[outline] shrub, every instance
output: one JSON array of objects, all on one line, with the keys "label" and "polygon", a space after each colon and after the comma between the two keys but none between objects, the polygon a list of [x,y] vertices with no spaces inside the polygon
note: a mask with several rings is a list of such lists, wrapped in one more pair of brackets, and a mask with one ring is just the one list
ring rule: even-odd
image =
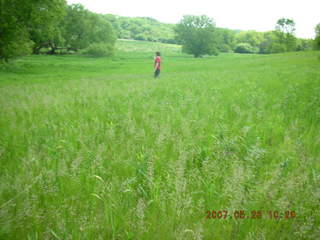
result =
[{"label": "shrub", "polygon": [[287,51],[287,49],[285,45],[280,43],[271,43],[268,49],[269,54],[270,53],[282,53]]},{"label": "shrub", "polygon": [[258,51],[258,49],[252,46],[248,43],[240,43],[236,45],[235,50],[236,53],[257,53]]},{"label": "shrub", "polygon": [[114,55],[114,47],[112,44],[104,43],[94,43],[90,45],[82,52],[86,55],[92,56],[95,57],[109,57]]},{"label": "shrub", "polygon": [[232,51],[231,47],[227,44],[222,44],[219,48],[220,51],[223,52],[232,52]]}]

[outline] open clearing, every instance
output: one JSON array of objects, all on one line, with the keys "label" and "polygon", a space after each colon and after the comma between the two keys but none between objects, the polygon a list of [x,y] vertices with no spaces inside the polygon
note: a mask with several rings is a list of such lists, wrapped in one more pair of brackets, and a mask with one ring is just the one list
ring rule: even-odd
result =
[{"label": "open clearing", "polygon": [[[179,46],[130,41],[121,41],[117,44],[120,51],[113,59],[84,57],[79,55],[51,56],[31,56],[17,60],[0,71],[0,239],[233,239],[319,239],[320,213],[320,64],[317,51],[268,55],[222,54],[216,57],[194,58],[181,54]],[[153,53],[159,49],[162,53],[162,71],[160,79],[153,80]],[[208,212],[214,218],[212,211],[222,211],[223,217],[207,219]]]}]

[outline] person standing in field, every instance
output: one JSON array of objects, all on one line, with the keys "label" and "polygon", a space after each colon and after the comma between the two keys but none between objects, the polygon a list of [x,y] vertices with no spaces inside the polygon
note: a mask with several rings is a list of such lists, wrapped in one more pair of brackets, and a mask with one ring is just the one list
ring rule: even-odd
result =
[{"label": "person standing in field", "polygon": [[155,78],[159,77],[160,74],[161,62],[160,52],[156,52],[156,55],[154,59],[154,76]]}]

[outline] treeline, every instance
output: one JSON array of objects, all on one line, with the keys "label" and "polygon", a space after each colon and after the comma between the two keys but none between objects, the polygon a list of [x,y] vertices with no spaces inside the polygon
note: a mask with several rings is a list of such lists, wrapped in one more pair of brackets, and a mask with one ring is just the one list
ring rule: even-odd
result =
[{"label": "treeline", "polygon": [[302,51],[316,49],[320,49],[320,23],[316,27],[316,39],[303,39],[295,37],[295,22],[291,19],[282,18],[277,21],[274,31],[263,32],[251,31],[236,31],[228,29],[216,28],[214,20],[204,15],[200,16],[186,15],[175,27],[176,38],[178,43],[182,45],[182,50],[187,53],[192,54],[197,58],[206,54],[211,55],[216,55],[220,52],[253,53],[267,54],[274,53],[278,53],[294,51]]},{"label": "treeline", "polygon": [[[269,53],[278,53],[292,51],[301,51],[315,49],[315,41],[312,39],[304,39],[295,37],[295,24],[293,20],[283,18],[278,21],[274,30],[266,32],[248,31],[233,30],[215,27],[215,37],[214,44],[217,51],[224,52],[251,53],[260,53],[264,54]],[[103,17],[108,20],[112,25],[116,33],[118,38],[151,41],[167,43],[181,43],[177,34],[177,28],[178,24],[168,24],[162,23],[152,18],[144,17],[124,17],[108,14]],[[186,34],[192,34],[190,32]]]},{"label": "treeline", "polygon": [[313,39],[308,39],[296,38],[294,34],[290,33],[285,33],[279,30],[269,31],[265,32],[249,31],[241,31],[237,33],[233,31],[226,29],[221,29],[217,29],[218,35],[220,31],[222,36],[218,36],[221,38],[220,44],[218,44],[218,47],[221,52],[228,52],[233,51],[239,53],[259,53],[263,54],[272,53],[278,53],[292,51],[300,51],[311,50],[315,47]]},{"label": "treeline", "polygon": [[166,24],[149,17],[122,17],[110,14],[97,14],[89,11],[80,4],[67,5],[66,0],[0,0],[0,60],[8,61],[8,59],[32,53],[37,54],[45,52],[49,54],[81,52],[86,54],[98,56],[111,56],[114,52],[115,40],[119,38],[182,44],[185,52],[200,56],[206,54],[217,54],[221,52],[254,53],[278,53],[282,52],[307,50],[320,47],[320,24],[316,25],[316,39],[301,39],[295,37],[295,22],[290,19],[279,19],[274,30],[266,32],[246,31],[238,31],[216,27],[213,20],[206,16],[186,16],[177,24]]},{"label": "treeline", "polygon": [[104,55],[112,55],[116,38],[112,25],[100,14],[93,13],[87,10],[80,4],[67,5],[66,0],[0,0],[0,59],[7,61],[11,58],[32,53],[38,54],[44,50],[46,53],[53,54],[60,52],[73,52],[86,49],[85,53],[90,54],[98,53]]},{"label": "treeline", "polygon": [[251,31],[243,31],[236,35],[236,44],[233,51],[240,53],[259,53],[263,54],[270,53],[278,53],[294,51],[300,51],[311,50],[315,48],[315,41],[312,39],[304,39],[295,37],[295,24],[294,20],[290,19],[282,18],[277,21],[274,31],[261,32]]}]

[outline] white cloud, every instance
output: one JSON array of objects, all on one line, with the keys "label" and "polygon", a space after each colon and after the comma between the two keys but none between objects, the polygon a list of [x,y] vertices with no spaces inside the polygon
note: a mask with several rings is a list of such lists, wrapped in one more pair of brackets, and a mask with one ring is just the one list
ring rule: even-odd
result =
[{"label": "white cloud", "polygon": [[302,1],[282,0],[268,0],[263,1],[257,0],[224,0],[220,1],[208,0],[185,1],[179,0],[137,0],[133,1],[127,0],[115,0],[111,1],[93,0],[68,0],[68,4],[77,3],[81,3],[88,9],[94,12],[101,13],[107,13],[116,14],[122,16],[141,16],[152,17],[163,22],[176,23],[181,19],[183,15],[190,14],[198,15],[203,14],[207,15],[213,18],[218,26],[233,29],[250,30],[265,31],[274,29],[277,20],[282,17],[294,19],[296,25],[296,34],[298,37],[313,38],[315,34],[314,29],[315,25],[320,23],[320,13],[319,15],[320,4],[320,0],[306,0]]}]

